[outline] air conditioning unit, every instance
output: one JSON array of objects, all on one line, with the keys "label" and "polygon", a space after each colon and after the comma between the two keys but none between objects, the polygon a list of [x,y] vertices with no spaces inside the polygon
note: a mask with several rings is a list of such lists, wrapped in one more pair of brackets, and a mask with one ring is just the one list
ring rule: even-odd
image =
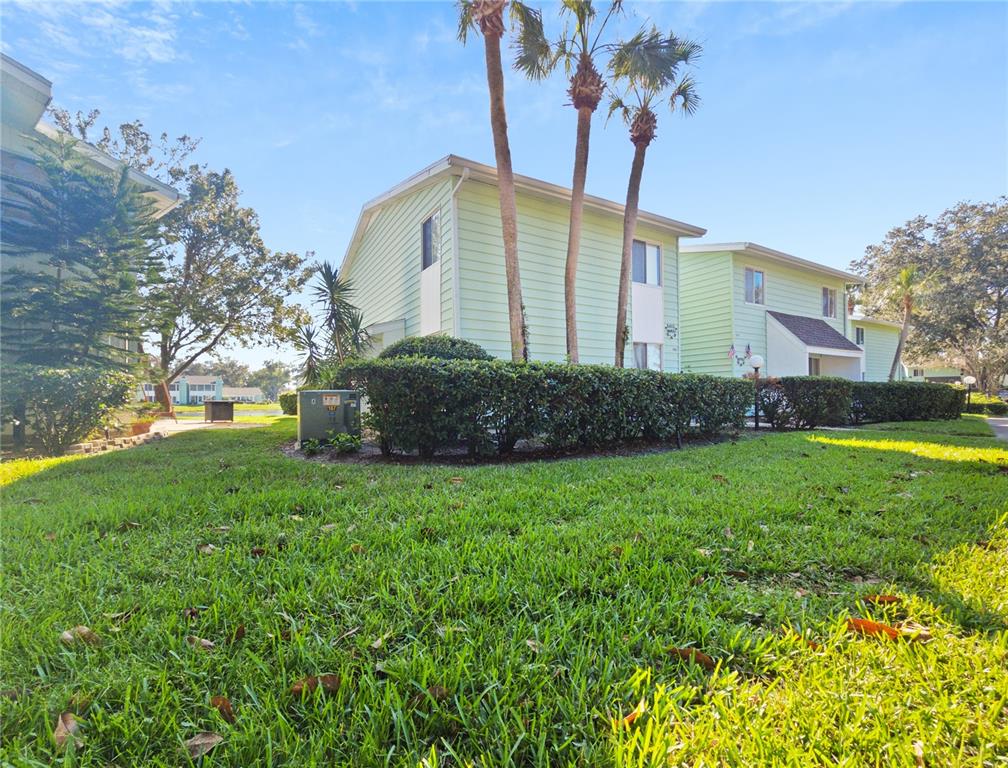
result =
[{"label": "air conditioning unit", "polygon": [[298,444],[303,445],[306,440],[317,440],[321,443],[328,442],[334,433],[346,433],[360,437],[360,394],[353,390],[301,390],[298,394]]}]

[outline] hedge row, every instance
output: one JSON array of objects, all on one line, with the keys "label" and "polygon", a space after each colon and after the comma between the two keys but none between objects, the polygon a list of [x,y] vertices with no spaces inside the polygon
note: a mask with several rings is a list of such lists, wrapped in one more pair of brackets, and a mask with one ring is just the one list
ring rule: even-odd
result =
[{"label": "hedge row", "polygon": [[964,412],[997,416],[1002,416],[1008,414],[1008,403],[997,397],[986,395],[985,393],[973,391],[970,395],[968,404],[964,407]]},{"label": "hedge row", "polygon": [[424,458],[450,447],[465,445],[471,455],[510,452],[519,440],[537,438],[553,449],[604,448],[638,440],[675,441],[690,430],[706,433],[741,428],[752,397],[752,382],[693,374],[668,374],[595,365],[571,365],[540,363],[517,364],[495,360],[447,360],[412,358],[357,361],[345,364],[331,386],[349,386],[361,390],[369,402],[363,423],[377,433],[382,451],[418,451]]},{"label": "hedge row", "polygon": [[945,384],[914,382],[854,382],[838,378],[797,376],[766,380],[760,383],[759,394],[760,410],[767,423],[775,429],[810,429],[819,426],[834,426],[875,422],[947,419],[957,418],[964,408],[965,392]]},{"label": "hedge row", "polygon": [[297,415],[298,392],[291,392],[289,391],[280,393],[278,397],[278,402],[284,415]]}]

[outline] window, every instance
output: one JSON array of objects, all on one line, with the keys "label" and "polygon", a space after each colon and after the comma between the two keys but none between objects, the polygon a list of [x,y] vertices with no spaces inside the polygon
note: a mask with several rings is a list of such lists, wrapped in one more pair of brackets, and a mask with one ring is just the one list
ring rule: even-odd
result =
[{"label": "window", "polygon": [[917,377],[924,378],[924,368],[912,368],[912,377]]},{"label": "window", "polygon": [[765,288],[764,275],[763,271],[750,268],[745,268],[745,299],[747,303],[763,305],[765,302]]},{"label": "window", "polygon": [[435,212],[422,223],[422,251],[421,270],[424,270],[431,266],[438,261],[438,223],[439,215]]},{"label": "window", "polygon": [[811,356],[810,355],[808,363],[808,375],[813,376],[817,376],[821,375],[820,370],[821,372],[820,358]]},{"label": "window", "polygon": [[855,327],[855,343],[860,346],[864,346],[865,341],[864,328],[862,327]]},{"label": "window", "polygon": [[832,318],[836,318],[836,308],[837,290],[832,288],[822,287],[822,313],[823,317]]},{"label": "window", "polygon": [[647,370],[662,371],[662,345],[650,343],[633,343],[634,363],[635,368],[642,370]]},{"label": "window", "polygon": [[637,283],[658,286],[662,285],[661,274],[661,245],[647,243],[634,239],[632,247],[632,280]]}]

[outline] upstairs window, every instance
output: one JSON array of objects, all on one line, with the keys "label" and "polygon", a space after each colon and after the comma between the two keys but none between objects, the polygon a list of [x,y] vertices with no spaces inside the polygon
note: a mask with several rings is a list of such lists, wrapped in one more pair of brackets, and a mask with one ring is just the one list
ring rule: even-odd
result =
[{"label": "upstairs window", "polygon": [[823,317],[832,318],[836,318],[836,306],[837,292],[835,288],[822,287],[822,313]]},{"label": "upstairs window", "polygon": [[662,371],[662,344],[640,343],[635,342],[633,345],[634,361],[635,368],[642,370],[647,370]]},{"label": "upstairs window", "polygon": [[433,214],[424,221],[421,228],[422,232],[422,249],[421,270],[424,270],[431,266],[438,261],[438,224],[439,214]]},{"label": "upstairs window", "polygon": [[763,271],[747,267],[745,270],[745,299],[747,303],[761,305],[765,304],[765,284]]},{"label": "upstairs window", "polygon": [[865,341],[864,328],[862,327],[855,327],[855,343],[860,346],[864,346]]},{"label": "upstairs window", "polygon": [[632,276],[633,282],[656,286],[661,286],[661,246],[634,239],[632,247]]}]

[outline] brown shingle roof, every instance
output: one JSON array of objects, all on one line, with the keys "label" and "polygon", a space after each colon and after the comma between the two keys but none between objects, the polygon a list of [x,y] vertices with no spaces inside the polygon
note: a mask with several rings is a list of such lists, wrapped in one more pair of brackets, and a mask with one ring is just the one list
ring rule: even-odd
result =
[{"label": "brown shingle roof", "polygon": [[859,347],[830,326],[822,319],[796,315],[792,315],[774,311],[767,312],[791,333],[808,346],[828,348],[849,351],[862,351]]}]

